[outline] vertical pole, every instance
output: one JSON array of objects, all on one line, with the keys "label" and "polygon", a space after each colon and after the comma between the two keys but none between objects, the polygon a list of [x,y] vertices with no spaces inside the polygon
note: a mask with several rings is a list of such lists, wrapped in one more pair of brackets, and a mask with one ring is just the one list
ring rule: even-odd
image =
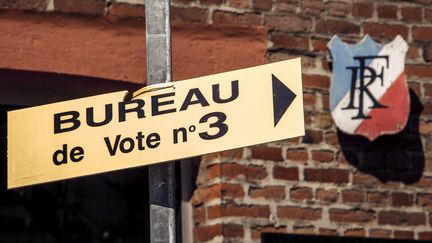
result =
[{"label": "vertical pole", "polygon": [[[176,242],[176,222],[175,218],[176,212],[176,192],[175,161],[164,163],[149,166],[149,189],[150,211],[150,242],[155,243],[164,242],[168,242],[172,243]],[[146,39],[147,61],[147,85],[167,82],[171,82],[171,44],[170,21],[170,0],[147,0],[145,5],[146,9]]]}]

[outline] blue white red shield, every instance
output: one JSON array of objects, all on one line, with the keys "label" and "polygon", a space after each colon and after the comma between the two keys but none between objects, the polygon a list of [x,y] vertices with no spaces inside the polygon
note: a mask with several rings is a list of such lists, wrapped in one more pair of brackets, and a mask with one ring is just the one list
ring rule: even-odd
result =
[{"label": "blue white red shield", "polygon": [[371,141],[383,134],[393,134],[402,130],[406,125],[408,118],[410,103],[408,87],[404,71],[405,57],[408,47],[405,41],[401,36],[397,36],[392,42],[384,45],[376,43],[370,36],[366,35],[359,44],[351,45],[343,42],[336,34],[328,44],[332,57],[333,71],[330,92],[330,107],[332,116],[338,128],[345,133],[363,135]]}]

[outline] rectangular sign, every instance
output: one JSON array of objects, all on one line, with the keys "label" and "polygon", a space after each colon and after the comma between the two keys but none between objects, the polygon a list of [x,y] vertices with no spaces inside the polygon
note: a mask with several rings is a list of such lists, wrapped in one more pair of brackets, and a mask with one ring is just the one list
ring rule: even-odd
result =
[{"label": "rectangular sign", "polygon": [[12,188],[150,164],[189,157],[284,139],[304,135],[304,120],[302,98],[301,71],[300,58],[260,66],[156,86],[151,86],[136,92],[132,98],[127,98],[127,91],[118,92],[35,107],[8,112],[8,188]]}]

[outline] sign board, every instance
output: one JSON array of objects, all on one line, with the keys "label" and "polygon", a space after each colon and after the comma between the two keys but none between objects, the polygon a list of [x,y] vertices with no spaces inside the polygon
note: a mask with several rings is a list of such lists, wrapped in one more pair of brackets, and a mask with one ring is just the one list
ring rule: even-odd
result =
[{"label": "sign board", "polygon": [[410,107],[409,90],[404,70],[405,58],[408,46],[403,38],[398,36],[388,44],[378,44],[367,34],[360,42],[353,45],[343,42],[338,36],[334,36],[328,44],[333,59],[333,73],[330,91],[330,106],[332,116],[338,128],[345,133],[365,136],[371,141],[384,134],[394,134],[399,132],[407,125]]},{"label": "sign board", "polygon": [[8,112],[8,188],[12,188],[150,164],[263,143],[304,135],[304,120],[302,98],[301,71],[300,59],[285,61],[167,84],[164,88],[147,89],[145,93],[139,92],[131,99],[125,99],[127,91],[118,92],[24,109]]}]

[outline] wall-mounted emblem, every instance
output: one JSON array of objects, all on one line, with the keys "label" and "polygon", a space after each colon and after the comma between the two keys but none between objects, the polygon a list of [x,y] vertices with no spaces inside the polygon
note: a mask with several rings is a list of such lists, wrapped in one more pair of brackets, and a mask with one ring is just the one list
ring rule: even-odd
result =
[{"label": "wall-mounted emblem", "polygon": [[333,73],[330,91],[330,107],[332,116],[338,128],[345,133],[363,135],[372,141],[380,135],[397,133],[405,127],[408,118],[410,103],[408,87],[404,71],[405,57],[408,47],[406,42],[401,36],[397,36],[393,41],[387,44],[377,44],[368,34],[359,43],[352,45],[343,42],[336,34],[327,45],[331,53],[333,65]]}]

